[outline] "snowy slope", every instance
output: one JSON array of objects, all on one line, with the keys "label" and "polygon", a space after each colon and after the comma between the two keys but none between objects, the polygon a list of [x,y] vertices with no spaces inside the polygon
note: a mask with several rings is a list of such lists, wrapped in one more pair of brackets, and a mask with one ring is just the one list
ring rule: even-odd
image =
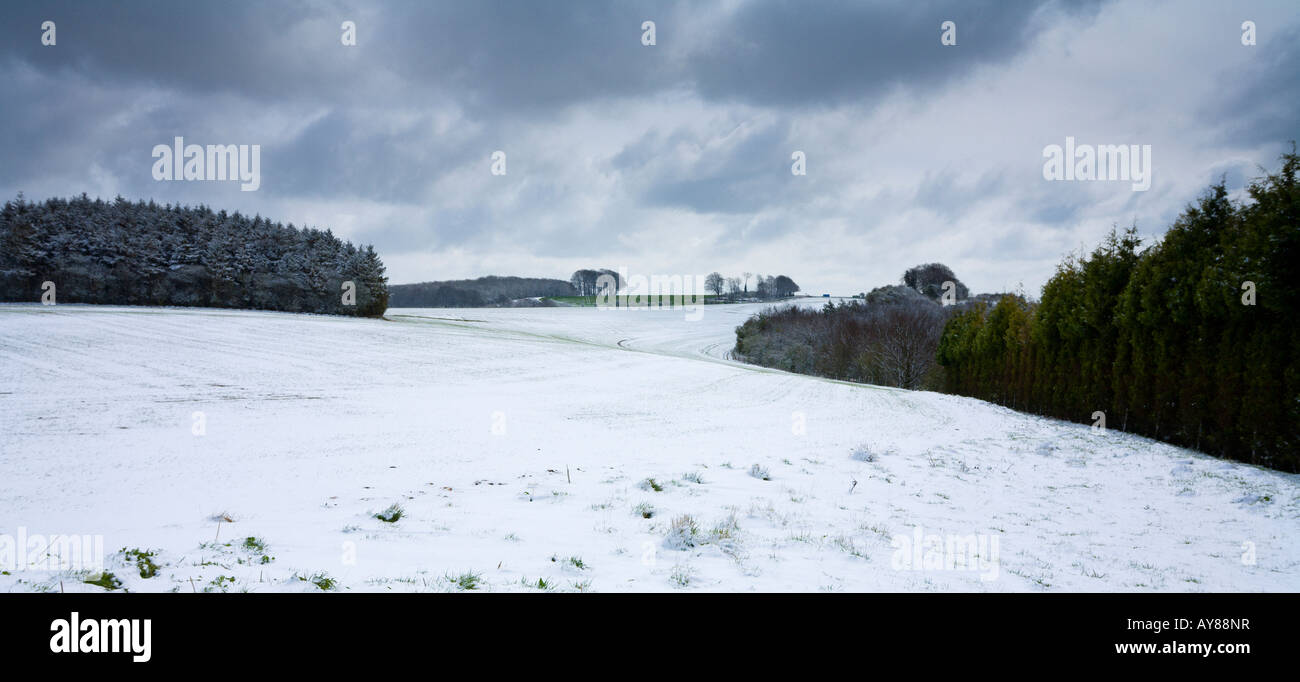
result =
[{"label": "snowy slope", "polygon": [[[317,590],[306,578],[328,575],[342,591],[493,590],[556,590],[887,591],[1276,591],[1300,589],[1300,479],[1215,459],[1129,435],[1032,417],[966,398],[840,383],[741,365],[726,359],[738,325],[759,306],[709,306],[697,322],[680,311],[617,311],[586,308],[390,310],[387,321],[219,310],[0,305],[0,534],[103,534],[107,567],[131,590]],[[94,590],[77,571],[11,570],[0,576],[0,590]],[[126,564],[120,548],[154,550],[160,571],[147,580]],[[979,542],[974,567],[943,563],[967,538]],[[372,516],[397,502],[405,515],[391,525]],[[241,546],[247,536],[266,542],[265,553]],[[203,414],[205,435],[194,435],[194,412]]]}]

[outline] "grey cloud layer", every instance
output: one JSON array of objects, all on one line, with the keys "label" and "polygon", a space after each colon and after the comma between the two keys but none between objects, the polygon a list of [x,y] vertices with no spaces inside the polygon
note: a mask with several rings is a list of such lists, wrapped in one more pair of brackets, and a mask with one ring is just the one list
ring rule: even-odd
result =
[{"label": "grey cloud layer", "polygon": [[[0,191],[38,196],[90,192],[204,203],[301,222],[312,220],[377,246],[399,281],[488,274],[464,269],[486,263],[547,269],[513,274],[564,275],[567,268],[597,263],[664,270],[781,269],[813,287],[852,293],[894,279],[894,260],[949,260],[976,288],[997,286],[981,276],[1004,272],[990,243],[1024,260],[1017,278],[1040,284],[1062,251],[1100,222],[1169,216],[1213,170],[1241,183],[1295,133],[1300,92],[1295,16],[1283,3],[1250,3],[1240,11],[1262,20],[1259,59],[1224,82],[1223,97],[1190,101],[1196,144],[1214,143],[1214,158],[1161,194],[1098,198],[1097,188],[1040,183],[1036,150],[1060,136],[1032,133],[1047,118],[1074,120],[1048,102],[1037,113],[1033,88],[1003,74],[1050,78],[1038,61],[1072,65],[1090,56],[1064,54],[1042,36],[1134,22],[1107,20],[1111,14],[1138,12],[1150,42],[1194,39],[1214,24],[1227,38],[1208,49],[1238,58],[1235,19],[1198,19],[1177,4],[1134,9],[1099,3],[953,2],[920,3],[806,2],[409,2],[357,3],[254,2],[10,3],[0,10],[0,81],[9,103],[0,112]],[[180,134],[193,143],[261,143],[264,185],[257,194],[205,183],[156,183],[149,177],[149,149]],[[1151,71],[1152,97],[1181,96],[1183,85],[1209,77],[1194,66],[1132,64]],[[924,236],[924,244],[876,255],[864,246],[900,242],[899,233]],[[847,262],[829,263],[819,243],[846,235],[863,245],[832,249]],[[509,176],[488,176],[488,155],[497,148],[509,152]],[[967,129],[997,150],[982,157],[977,141],[945,142],[956,128]],[[792,179],[789,154],[797,148],[809,156],[809,176]],[[58,22],[58,46],[41,47],[38,27],[46,18]],[[1123,117],[1124,101],[1102,101],[1117,112],[1113,129],[1148,134]],[[959,46],[939,47],[939,23],[957,21]],[[340,46],[340,22],[356,21],[359,46]],[[657,46],[640,45],[641,21],[657,22]],[[936,103],[969,91],[970,113]],[[1080,107],[1096,107],[1105,89],[1082,89]],[[968,234],[1012,225],[1014,231],[980,242]],[[1091,124],[1069,123],[1058,134],[1089,130]],[[995,95],[1015,100],[997,113]],[[1060,234],[1062,248],[1044,250]]]}]

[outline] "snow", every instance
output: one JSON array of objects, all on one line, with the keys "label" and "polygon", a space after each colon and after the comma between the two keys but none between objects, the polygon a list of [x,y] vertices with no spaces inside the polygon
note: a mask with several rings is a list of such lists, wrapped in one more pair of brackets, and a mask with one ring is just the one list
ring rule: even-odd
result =
[{"label": "snow", "polygon": [[[1214,458],[1122,433],[1038,418],[967,398],[842,383],[743,365],[728,359],[736,327],[762,305],[708,306],[695,322],[687,311],[603,310],[575,307],[496,309],[392,309],[385,320],[242,311],[142,307],[2,305],[0,309],[0,542],[19,533],[102,535],[106,566],[130,591],[315,591],[322,575],[344,591],[540,590],[651,591],[1293,591],[1300,588],[1297,477]],[[0,569],[0,591],[96,591],[85,571]],[[159,573],[143,579],[121,549],[153,550]],[[953,541],[977,540],[974,562],[953,561]],[[393,524],[374,517],[396,502],[405,513]],[[266,543],[265,553],[242,547],[249,536]],[[195,435],[195,412],[203,413],[203,435]]]}]

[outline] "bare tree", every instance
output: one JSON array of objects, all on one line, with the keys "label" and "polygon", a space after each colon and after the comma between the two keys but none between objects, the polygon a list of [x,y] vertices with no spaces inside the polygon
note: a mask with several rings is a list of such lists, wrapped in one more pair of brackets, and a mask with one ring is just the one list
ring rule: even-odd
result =
[{"label": "bare tree", "polygon": [[707,276],[705,282],[705,289],[716,295],[720,296],[723,292],[725,281],[721,274],[715,271]]},{"label": "bare tree", "polygon": [[950,311],[918,296],[899,304],[829,303],[820,310],[791,306],[769,309],[737,328],[737,344],[733,352],[738,358],[757,364],[832,378],[913,389],[933,388],[937,379],[936,357],[939,340]]},{"label": "bare tree", "polygon": [[731,277],[726,279],[726,283],[729,297],[734,300],[741,291],[742,283],[741,279],[737,277]]}]

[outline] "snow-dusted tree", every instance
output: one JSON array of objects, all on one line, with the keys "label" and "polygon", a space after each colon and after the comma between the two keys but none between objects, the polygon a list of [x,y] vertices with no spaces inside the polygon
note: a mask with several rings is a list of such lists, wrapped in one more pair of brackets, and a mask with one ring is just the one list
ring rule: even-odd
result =
[{"label": "snow-dusted tree", "polygon": [[[42,281],[54,281],[60,302],[236,307],[378,316],[386,308],[387,286],[382,264],[372,248],[360,249],[320,230],[300,230],[261,218],[212,211],[205,206],[187,207],[128,201],[120,196],[108,202],[83,195],[69,200],[54,198],[33,205],[20,196],[0,209],[0,301],[33,301],[39,298]],[[338,290],[342,281],[354,281],[358,289],[357,306],[344,305]]]}]

